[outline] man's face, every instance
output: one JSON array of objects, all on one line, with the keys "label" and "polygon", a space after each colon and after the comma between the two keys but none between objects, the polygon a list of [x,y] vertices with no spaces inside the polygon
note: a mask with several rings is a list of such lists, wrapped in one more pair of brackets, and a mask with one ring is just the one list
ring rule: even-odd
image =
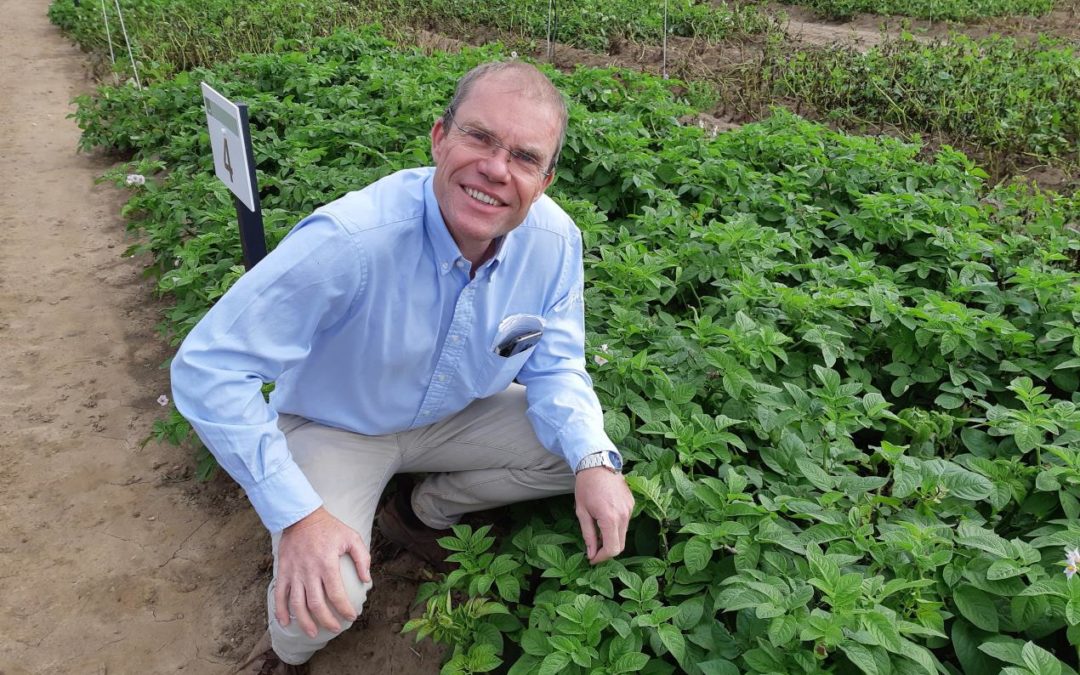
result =
[{"label": "man's face", "polygon": [[531,205],[541,196],[554,177],[522,170],[526,167],[518,158],[511,158],[507,150],[493,146],[485,147],[462,130],[478,132],[519,153],[527,153],[539,161],[540,171],[546,171],[555,152],[560,130],[557,112],[530,92],[529,86],[516,82],[513,73],[494,73],[475,82],[470,92],[454,113],[452,123],[448,124],[440,117],[431,132],[433,154],[435,161],[434,192],[447,227],[464,256],[475,263],[487,249],[491,241],[509,232],[523,222]]}]

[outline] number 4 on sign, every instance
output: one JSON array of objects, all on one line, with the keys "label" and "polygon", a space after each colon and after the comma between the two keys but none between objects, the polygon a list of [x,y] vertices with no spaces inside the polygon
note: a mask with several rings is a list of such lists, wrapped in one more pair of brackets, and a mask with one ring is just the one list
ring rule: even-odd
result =
[{"label": "number 4 on sign", "polygon": [[234,181],[233,169],[232,166],[229,152],[228,139],[223,130],[222,129],[223,152],[223,165],[229,175],[230,182]]}]

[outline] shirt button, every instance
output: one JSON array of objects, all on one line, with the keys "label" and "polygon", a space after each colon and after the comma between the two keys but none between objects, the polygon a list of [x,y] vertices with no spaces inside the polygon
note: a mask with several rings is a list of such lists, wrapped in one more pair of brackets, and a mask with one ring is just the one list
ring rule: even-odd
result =
[{"label": "shirt button", "polygon": [[441,267],[443,271],[447,271],[449,268],[449,264],[445,262],[443,262],[441,266]]},{"label": "shirt button", "polygon": [[466,265],[465,261],[461,260],[460,260],[456,263],[459,268],[464,268]]},{"label": "shirt button", "polygon": [[458,335],[451,335],[450,338],[449,338],[451,342],[456,343],[461,339]]},{"label": "shirt button", "polygon": [[439,382],[445,382],[447,378],[447,376],[443,374],[439,374],[437,378]]}]

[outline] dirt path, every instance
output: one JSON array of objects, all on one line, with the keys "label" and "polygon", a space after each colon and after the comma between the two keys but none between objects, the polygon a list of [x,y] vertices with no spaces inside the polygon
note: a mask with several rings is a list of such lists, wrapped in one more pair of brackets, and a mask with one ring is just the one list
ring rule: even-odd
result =
[{"label": "dirt path", "polygon": [[[199,485],[192,480],[190,451],[143,442],[162,410],[156,399],[168,390],[167,373],[159,367],[169,354],[153,330],[160,308],[152,301],[151,284],[141,277],[142,262],[120,256],[129,244],[119,214],[123,192],[94,182],[108,167],[106,160],[75,153],[79,130],[66,116],[74,110],[70,98],[93,88],[84,71],[84,57],[47,21],[48,0],[0,0],[0,209],[4,224],[0,250],[0,550],[0,675],[59,673],[227,673],[261,633],[270,540],[237,488],[226,479]],[[397,635],[415,589],[415,568],[403,559],[377,569],[371,609],[353,630],[313,661],[313,673],[437,673],[437,652],[429,643],[413,649],[411,637]]]}]

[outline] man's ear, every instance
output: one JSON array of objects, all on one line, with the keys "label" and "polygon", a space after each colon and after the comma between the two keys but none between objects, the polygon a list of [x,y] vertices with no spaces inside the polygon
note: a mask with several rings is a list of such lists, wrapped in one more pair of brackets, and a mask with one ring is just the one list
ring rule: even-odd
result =
[{"label": "man's ear", "polygon": [[443,144],[446,139],[446,127],[444,122],[444,118],[440,116],[433,125],[430,134],[432,149],[432,156],[435,164],[438,164],[443,153]]},{"label": "man's ear", "polygon": [[541,186],[541,190],[537,193],[533,199],[533,203],[535,203],[551,184],[554,180],[556,175],[556,171],[554,169],[550,174],[543,179]]}]

